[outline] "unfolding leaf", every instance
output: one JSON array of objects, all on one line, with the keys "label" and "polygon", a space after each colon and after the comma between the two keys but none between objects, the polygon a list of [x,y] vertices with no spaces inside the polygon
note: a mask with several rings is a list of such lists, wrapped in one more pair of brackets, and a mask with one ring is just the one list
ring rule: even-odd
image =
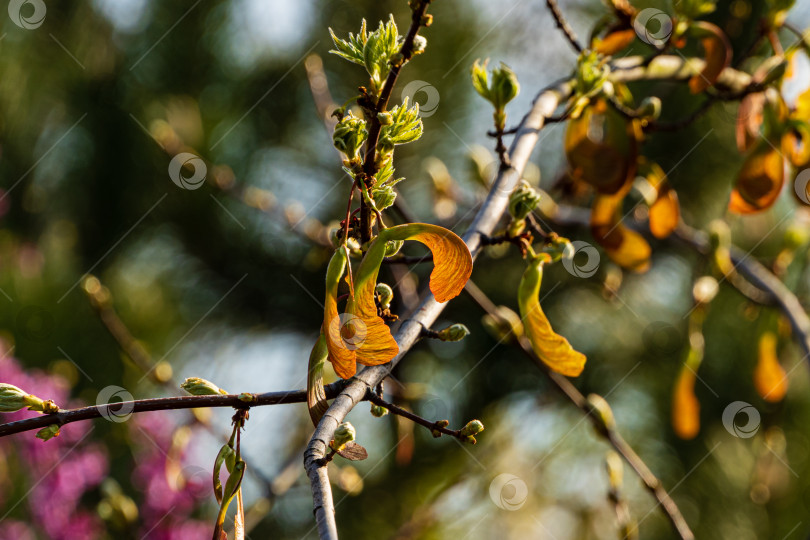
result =
[{"label": "unfolding leaf", "polygon": [[694,392],[696,372],[685,363],[676,382],[672,403],[672,422],[673,430],[680,439],[691,440],[697,435],[700,429],[700,404]]},{"label": "unfolding leaf", "polygon": [[594,238],[604,249],[608,256],[617,264],[632,271],[643,272],[649,269],[649,261],[651,254],[651,248],[645,239],[638,233],[625,226],[621,221],[621,207],[623,200],[630,188],[629,184],[617,193],[612,195],[598,195],[592,207],[591,220],[591,231]]},{"label": "unfolding leaf", "polygon": [[566,376],[573,377],[579,376],[584,368],[586,358],[582,353],[575,351],[566,338],[555,333],[540,305],[539,295],[543,272],[544,257],[540,256],[532,260],[523,275],[518,289],[518,301],[525,332],[531,343],[533,351],[549,368]]},{"label": "unfolding leaf", "polygon": [[730,65],[732,58],[732,50],[730,42],[724,32],[714,24],[703,21],[695,21],[690,28],[691,33],[700,38],[704,51],[705,66],[701,72],[690,79],[689,86],[692,93],[697,94],[714,85],[718,79],[721,72]]},{"label": "unfolding leaf", "polygon": [[339,451],[337,451],[337,454],[346,459],[352,461],[358,461],[368,459],[368,451],[361,445],[353,441],[345,444],[343,448]]},{"label": "unfolding leaf", "polygon": [[746,159],[738,176],[731,194],[729,205],[729,210],[739,214],[751,214],[767,209],[775,203],[782,189],[784,182],[784,161],[778,149],[774,148],[766,141],[762,141]]},{"label": "unfolding leaf", "polygon": [[605,99],[600,98],[590,105],[576,118],[570,120],[565,131],[564,146],[571,176],[575,179],[584,181],[594,187],[601,193],[615,193],[635,175],[638,145],[635,130],[631,122],[609,107]]},{"label": "unfolding leaf", "polygon": [[764,400],[771,402],[781,401],[786,395],[788,384],[787,374],[779,362],[777,354],[777,337],[773,332],[767,331],[760,336],[758,348],[758,360],[754,372],[754,384],[757,391]]}]

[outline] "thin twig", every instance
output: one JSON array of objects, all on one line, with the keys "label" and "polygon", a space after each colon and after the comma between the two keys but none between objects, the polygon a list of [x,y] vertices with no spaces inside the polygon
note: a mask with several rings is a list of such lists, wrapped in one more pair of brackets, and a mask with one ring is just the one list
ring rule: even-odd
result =
[{"label": "thin twig", "polygon": [[[690,540],[695,538],[679,509],[662,485],[659,479],[653,474],[645,463],[614,428],[604,432],[600,430],[604,427],[591,412],[584,395],[565,377],[548,369],[546,365],[535,355],[527,338],[523,336],[519,339],[514,341],[528,358],[532,360],[549,378],[557,389],[598,427],[597,432],[604,437],[625,460],[641,479],[645,486],[655,497],[658,501],[681,538],[685,540]],[[471,298],[487,313],[493,316],[498,316],[491,300],[470,280],[465,288]]]},{"label": "thin twig", "polygon": [[454,437],[463,441],[467,438],[461,435],[460,430],[453,430],[443,426],[437,421],[433,422],[384,400],[375,394],[375,392],[369,389],[366,399],[375,404],[386,408],[392,413],[412,421],[417,424],[422,425],[433,432],[437,432]]},{"label": "thin twig", "polygon": [[[69,423],[103,417],[118,417],[142,412],[214,407],[233,407],[239,409],[244,409],[261,406],[306,402],[307,390],[291,390],[247,395],[241,394],[194,396],[179,396],[117,402],[73,409],[60,410],[56,413],[0,424],[0,437],[42,428],[54,424],[61,426]],[[325,387],[327,399],[339,394],[343,386],[343,381]]]},{"label": "thin twig", "polygon": [[[361,181],[367,182],[366,187],[370,189],[372,180],[378,171],[376,160],[377,145],[382,127],[377,113],[385,112],[386,108],[401,69],[413,56],[414,42],[420,28],[423,24],[430,0],[414,0],[419,3],[413,8],[411,24],[399,52],[403,60],[392,66],[380,91],[380,96],[368,115],[368,137],[366,142],[363,169],[365,176]],[[371,222],[372,214],[366,202],[361,199],[361,245],[371,240]]]},{"label": "thin twig", "polygon": [[556,0],[546,0],[546,3],[554,18],[557,26],[563,33],[569,44],[573,47],[577,54],[581,53],[583,50],[583,46],[579,43],[575,34],[559,8]]}]

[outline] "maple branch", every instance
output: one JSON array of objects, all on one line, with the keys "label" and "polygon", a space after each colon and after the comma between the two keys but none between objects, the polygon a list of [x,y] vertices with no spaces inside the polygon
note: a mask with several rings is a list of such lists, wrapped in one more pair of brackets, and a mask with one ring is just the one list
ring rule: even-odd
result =
[{"label": "maple branch", "polygon": [[[333,499],[326,468],[322,461],[326,454],[329,442],[333,439],[334,431],[356,404],[367,396],[368,391],[389,375],[394,367],[420,338],[422,327],[431,327],[446,305],[435,301],[433,295],[428,295],[415,311],[403,319],[394,335],[399,347],[399,352],[389,364],[367,368],[350,380],[346,387],[336,398],[319,423],[304,454],[304,464],[311,483],[315,517],[319,535],[323,539],[338,539]],[[482,246],[482,236],[490,235],[500,220],[507,207],[509,195],[518,183],[538,139],[546,117],[551,116],[558,105],[572,94],[571,82],[566,81],[558,83],[543,91],[535,98],[531,110],[521,122],[510,149],[510,166],[501,168],[484,203],[478,211],[468,231],[463,238],[473,256],[477,256]]]},{"label": "maple branch", "polygon": [[[443,310],[446,304],[438,304],[432,294],[428,294],[416,310],[401,319],[394,336],[400,351],[389,364],[365,368],[348,382],[345,388],[335,399],[319,423],[304,453],[304,465],[311,484],[314,513],[320,539],[333,540],[338,538],[333,497],[324,458],[335,430],[357,403],[363,400],[371,389],[388,376],[419,338],[423,327],[430,327]],[[532,103],[532,108],[520,122],[509,152],[510,165],[500,168],[488,195],[463,238],[475,259],[480,249],[482,236],[490,235],[506,210],[509,195],[517,185],[539,137],[539,133],[559,105],[572,95],[572,81],[562,81],[555,84],[539,93]],[[614,63],[622,68],[612,74],[616,80],[628,81],[651,79],[685,80],[702,70],[704,63],[701,59],[685,59],[675,56],[662,55],[647,63],[640,57],[623,58]],[[719,75],[717,87],[733,92],[745,91],[751,83],[751,77],[743,72],[727,68]],[[640,475],[650,472],[645,466],[637,471]]]}]

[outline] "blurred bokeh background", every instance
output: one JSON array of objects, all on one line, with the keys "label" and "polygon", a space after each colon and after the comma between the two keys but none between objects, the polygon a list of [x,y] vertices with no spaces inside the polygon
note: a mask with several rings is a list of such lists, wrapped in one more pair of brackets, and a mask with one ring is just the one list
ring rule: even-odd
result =
[{"label": "blurred bokeh background", "polygon": [[[330,54],[329,26],[340,36],[393,15],[403,28],[410,18],[406,1],[183,0],[49,1],[41,25],[25,29],[3,15],[0,26],[0,329],[4,344],[0,378],[67,406],[96,403],[101,391],[140,398],[181,394],[176,383],[191,375],[207,378],[231,392],[259,392],[304,387],[308,352],[319,331],[329,228],[341,218],[350,184],[331,145],[328,113],[366,83],[363,70]],[[778,404],[761,400],[752,381],[759,332],[777,318],[774,309],[754,306],[726,283],[708,311],[704,328],[706,353],[696,390],[701,406],[701,432],[690,442],[677,439],[670,424],[672,390],[686,353],[692,282],[710,270],[703,259],[680,244],[658,241],[649,273],[624,276],[604,258],[596,275],[586,279],[571,276],[559,264],[547,271],[543,303],[555,328],[589,357],[585,373],[574,382],[582,391],[603,394],[613,406],[620,431],[663,482],[700,538],[805,538],[810,530],[810,382],[799,350],[785,334],[779,341],[779,358],[789,375],[789,394]],[[396,370],[395,401],[431,419],[448,418],[454,427],[479,417],[488,428],[471,447],[390,417],[375,419],[362,404],[349,417],[371,457],[365,462],[330,465],[341,532],[346,538],[490,538],[609,539],[617,535],[604,465],[608,445],[528,360],[484,331],[477,306],[463,294],[443,314],[441,323],[462,321],[473,333],[461,343],[420,343]],[[228,411],[153,413],[65,426],[60,437],[44,443],[28,432],[0,441],[0,537],[21,539],[208,538],[216,509],[209,472],[230,415]],[[469,85],[469,67],[477,57],[507,62],[521,79],[521,93],[508,109],[512,123],[520,120],[538,89],[570,73],[577,60],[540,1],[435,1],[427,51],[406,67],[393,96],[399,102],[408,83],[418,102],[431,102],[423,139],[396,152],[402,198],[416,217],[464,232],[485,191],[479,177],[492,173],[491,111]],[[242,440],[251,473],[244,485],[251,538],[314,538],[310,489],[300,462],[311,427],[304,405],[254,408]],[[724,216],[733,177],[743,161],[734,145],[735,104],[721,104],[683,131],[656,134],[645,143],[644,154],[661,164],[681,198],[684,220],[697,228]],[[729,218],[736,243],[770,265],[804,211],[788,196],[757,218]],[[516,309],[516,287],[524,266],[515,252],[493,247],[477,262],[472,279],[497,303]],[[626,471],[624,490],[643,538],[674,538],[663,514],[635,476]],[[564,168],[561,125],[546,129],[526,177],[552,193]],[[711,19],[727,30],[737,50],[747,50],[762,2],[721,0]],[[201,156],[208,175],[200,189],[182,189],[168,176],[169,161],[180,151]],[[722,427],[722,412],[731,401],[750,402],[762,416],[754,437],[738,438]],[[632,88],[663,97],[665,119],[676,120],[699,104],[682,85],[658,83]],[[428,269],[385,268],[382,279],[402,283],[393,307],[401,313],[414,303]],[[512,475],[528,489],[518,510],[501,509],[490,495],[491,482],[502,473]],[[608,11],[598,0],[560,1],[581,37]],[[807,306],[809,292],[805,244],[782,276]],[[785,94],[791,99],[810,84],[809,61],[799,54]],[[810,5],[801,1],[788,18],[799,29],[810,24]],[[586,230],[558,230],[572,239],[591,241]],[[124,354],[109,329],[129,348]]]}]

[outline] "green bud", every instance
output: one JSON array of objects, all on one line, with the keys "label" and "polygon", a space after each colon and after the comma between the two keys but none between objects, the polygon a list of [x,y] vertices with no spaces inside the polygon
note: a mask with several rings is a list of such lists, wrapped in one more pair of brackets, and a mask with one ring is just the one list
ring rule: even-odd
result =
[{"label": "green bud", "polygon": [[371,407],[371,414],[374,416],[379,418],[384,416],[388,414],[388,409],[382,406],[374,404],[372,404]]},{"label": "green bud", "polygon": [[354,441],[357,433],[351,423],[344,422],[339,425],[335,431],[332,449],[339,451],[343,449],[347,443]]},{"label": "green bud", "polygon": [[366,128],[366,121],[354,117],[349,111],[337,124],[333,133],[333,144],[338,150],[346,155],[351,160],[359,158],[359,151],[368,135]]},{"label": "green bud", "polygon": [[493,70],[492,75],[492,88],[493,102],[497,109],[502,109],[508,103],[518,95],[520,87],[515,73],[506,65],[501,63],[499,67]]},{"label": "green bud", "polygon": [[586,404],[590,413],[596,421],[597,429],[603,432],[609,432],[615,429],[615,421],[611,407],[603,397],[596,394],[589,394],[586,399]]},{"label": "green bud", "polygon": [[456,323],[438,332],[438,339],[445,341],[455,342],[463,339],[470,334],[469,330],[464,324]]},{"label": "green bud", "polygon": [[379,298],[380,304],[383,309],[389,309],[394,296],[394,292],[390,286],[384,283],[378,283],[375,288],[375,293]]},{"label": "green bud", "polygon": [[6,383],[0,383],[0,412],[8,413],[18,411],[26,407],[30,410],[47,413],[53,413],[58,412],[58,407],[50,400],[45,401],[13,385]]},{"label": "green bud", "polygon": [[378,120],[381,125],[393,125],[393,118],[390,112],[381,112],[376,115]]},{"label": "green bud", "polygon": [[502,112],[505,107],[519,92],[519,84],[516,75],[509,67],[502,63],[492,71],[492,79],[490,84],[489,76],[486,69],[489,60],[485,60],[482,64],[477,59],[473,64],[471,72],[473,85],[476,91],[483,97],[492,103],[497,112]]},{"label": "green bud", "polygon": [[482,422],[476,419],[467,423],[460,431],[460,435],[468,437],[476,435],[484,430],[484,426]]},{"label": "green bud", "polygon": [[21,389],[13,385],[5,383],[0,383],[0,412],[5,412],[9,413],[18,411],[27,406],[26,397],[28,394]]},{"label": "green bud", "polygon": [[398,240],[394,240],[386,242],[385,251],[385,256],[390,257],[394,255],[399,252],[405,241]]},{"label": "green bud", "polygon": [[227,395],[228,392],[220,388],[213,383],[204,379],[196,377],[191,377],[184,380],[180,387],[191,395],[203,396],[208,395]]},{"label": "green bud", "polygon": [[60,433],[60,426],[56,424],[52,424],[42,429],[37,432],[36,437],[41,439],[44,441],[50,440],[50,439],[59,435]]},{"label": "green bud", "polygon": [[249,393],[241,393],[238,395],[238,399],[243,402],[248,403],[253,403],[257,401],[257,398],[255,394]]},{"label": "green bud", "polygon": [[465,442],[475,445],[477,442],[476,438],[474,436],[470,435],[464,439],[464,443]]},{"label": "green bud", "polygon": [[577,94],[584,98],[591,97],[598,93],[602,92],[604,85],[608,82],[608,78],[610,71],[608,64],[601,58],[598,53],[591,51],[585,51],[579,56],[576,77]]},{"label": "green bud", "polygon": [[537,206],[541,198],[539,194],[533,189],[529,183],[523,180],[510,196],[508,208],[510,215],[517,221],[524,220]]}]

